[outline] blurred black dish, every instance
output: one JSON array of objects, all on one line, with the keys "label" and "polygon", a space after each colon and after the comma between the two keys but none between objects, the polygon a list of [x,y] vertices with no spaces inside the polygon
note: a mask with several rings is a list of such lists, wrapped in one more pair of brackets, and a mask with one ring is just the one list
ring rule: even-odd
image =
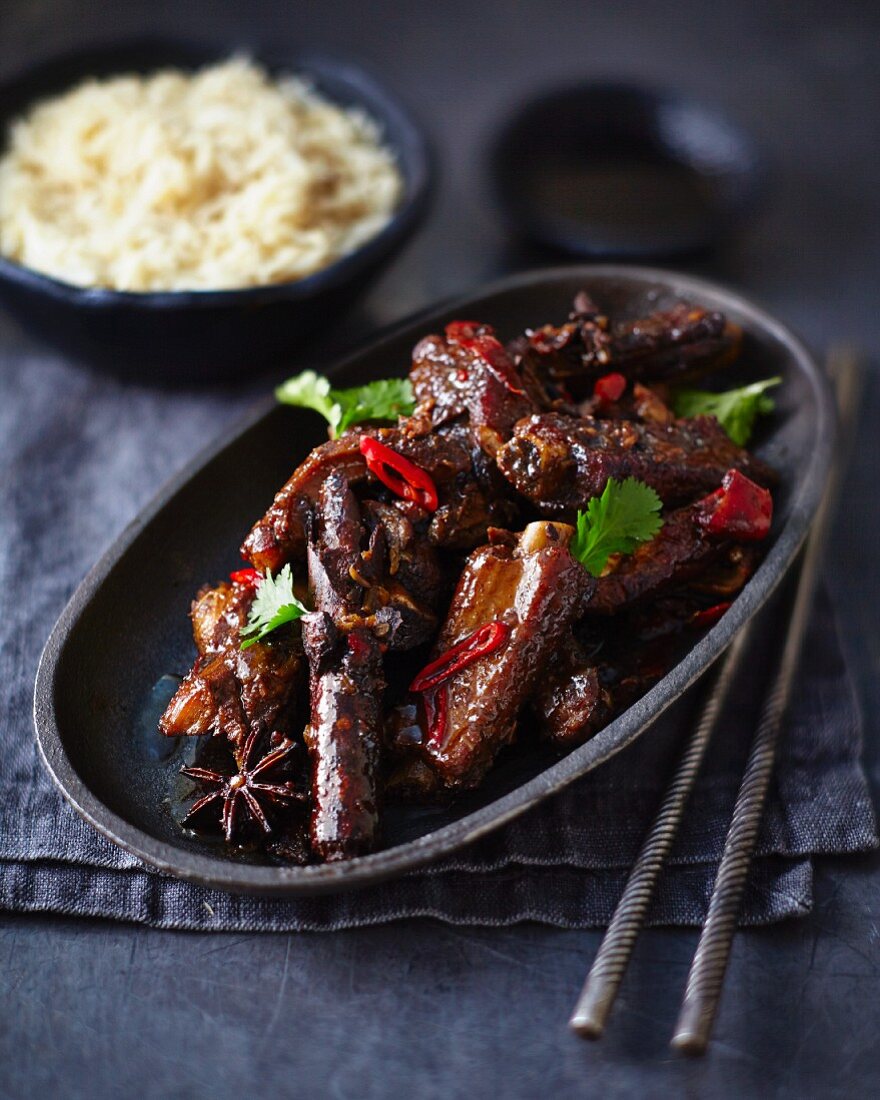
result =
[{"label": "blurred black dish", "polygon": [[[432,164],[426,138],[402,106],[361,69],[346,62],[311,53],[284,55],[248,48],[247,53],[272,72],[304,74],[325,97],[345,107],[360,106],[379,124],[384,142],[395,152],[404,181],[404,197],[388,225],[362,247],[314,274],[297,281],[238,290],[149,292],[139,293],[72,286],[0,257],[0,301],[30,330],[71,355],[123,376],[148,377],[165,382],[219,380],[256,372],[291,354],[311,332],[346,309],[411,236],[427,208]],[[147,73],[166,66],[190,70],[227,58],[236,48],[157,39],[85,50],[42,63],[0,86],[0,141],[4,141],[9,123],[40,99],[66,91],[86,77],[132,72]]]},{"label": "blurred black dish", "polygon": [[584,83],[557,89],[525,103],[503,127],[492,148],[491,168],[496,194],[511,228],[535,242],[578,256],[606,259],[668,258],[701,252],[720,242],[734,229],[757,195],[763,174],[759,157],[749,138],[719,113],[693,100],[635,85],[612,83]]}]

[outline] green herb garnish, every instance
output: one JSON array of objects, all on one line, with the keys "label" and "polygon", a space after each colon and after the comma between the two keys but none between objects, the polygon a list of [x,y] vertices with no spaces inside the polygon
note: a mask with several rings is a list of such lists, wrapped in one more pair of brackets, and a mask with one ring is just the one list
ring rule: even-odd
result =
[{"label": "green herb garnish", "polygon": [[362,386],[341,390],[332,389],[328,379],[310,369],[283,382],[275,391],[278,402],[300,407],[310,408],[320,413],[329,422],[333,438],[354,424],[371,420],[396,420],[398,416],[411,414],[416,407],[409,379],[388,379],[375,381]]},{"label": "green herb garnish", "polygon": [[718,393],[692,389],[680,389],[674,394],[673,401],[674,410],[677,416],[686,418],[702,415],[714,415],[732,442],[744,447],[750,437],[757,417],[772,412],[775,406],[774,400],[764,391],[783,382],[779,376],[738,388]]},{"label": "green herb garnish", "polygon": [[578,511],[576,531],[569,548],[572,555],[595,577],[600,576],[610,556],[616,553],[631,553],[639,543],[652,539],[662,527],[661,511],[662,503],[656,492],[646,484],[630,476],[622,481],[609,479],[601,496],[594,497],[588,502],[587,511]]},{"label": "green herb garnish", "polygon": [[268,571],[259,584],[248,618],[247,624],[241,631],[241,649],[245,650],[281,626],[298,620],[308,609],[297,598],[294,592],[291,566],[287,563],[274,578]]}]

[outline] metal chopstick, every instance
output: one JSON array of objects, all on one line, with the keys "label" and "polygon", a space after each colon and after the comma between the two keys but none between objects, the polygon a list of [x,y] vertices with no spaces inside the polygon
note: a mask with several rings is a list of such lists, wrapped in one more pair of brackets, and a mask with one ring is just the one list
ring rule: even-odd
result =
[{"label": "metal chopstick", "polygon": [[[819,574],[830,517],[844,466],[844,456],[838,455],[807,541],[779,667],[763,709],[737,799],[712,895],[708,912],[688,978],[684,1000],[672,1040],[673,1048],[692,1054],[704,1053],[711,1035],[752,856],[773,769],[783,716],[788,703]],[[836,382],[842,441],[851,439],[858,404],[860,375],[854,355],[839,351],[829,358],[829,372]]]},{"label": "metal chopstick", "polygon": [[568,1026],[583,1038],[598,1039],[601,1035],[632,953],[635,942],[644,925],[646,917],[662,867],[675,839],[690,795],[747,644],[750,628],[748,624],[735,638],[712,682],[697,724],[685,749],[657,816],[644,842],[590,970]]}]

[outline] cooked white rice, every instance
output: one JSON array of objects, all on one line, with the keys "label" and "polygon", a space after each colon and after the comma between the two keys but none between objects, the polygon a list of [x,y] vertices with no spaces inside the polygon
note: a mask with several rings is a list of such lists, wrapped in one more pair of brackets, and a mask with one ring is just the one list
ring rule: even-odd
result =
[{"label": "cooked white rice", "polygon": [[69,283],[134,291],[237,288],[296,280],[321,269],[381,231],[399,200],[403,184],[392,154],[382,146],[375,125],[361,113],[331,105],[298,79],[271,80],[265,71],[245,59],[233,59],[193,74],[165,71],[149,77],[125,76],[101,81],[89,80],[62,96],[40,103],[12,126],[7,151],[0,161],[0,252],[15,261]]}]

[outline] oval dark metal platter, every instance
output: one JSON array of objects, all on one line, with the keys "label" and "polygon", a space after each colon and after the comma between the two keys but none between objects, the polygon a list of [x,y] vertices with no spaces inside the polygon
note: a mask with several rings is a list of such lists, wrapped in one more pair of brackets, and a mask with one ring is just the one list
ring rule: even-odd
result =
[{"label": "oval dark metal platter", "polygon": [[168,804],[183,749],[162,742],[152,732],[154,687],[165,675],[186,672],[194,656],[187,612],[196,588],[236,567],[240,539],[296,465],[324,437],[322,423],[311,413],[266,403],[232,437],[200,457],[169,484],[105,554],[81,584],[55,626],[42,657],[35,688],[35,723],[42,756],[57,785],[81,815],[111,840],[158,870],[221,889],[270,895],[301,895],[338,891],[398,875],[454,851],[507,822],[586,773],[638,738],[713,662],[770,596],[797,554],[823,490],[834,445],[835,413],[830,389],[814,359],[788,330],[759,308],[732,291],[686,275],[625,266],[581,266],[533,272],[498,281],[472,295],[419,314],[328,371],[337,383],[352,384],[405,371],[416,339],[458,316],[491,322],[506,339],[528,326],[563,317],[576,291],[584,286],[613,316],[636,316],[683,299],[723,310],[747,333],[737,382],[782,374],[776,412],[756,441],[756,450],[782,473],[770,545],[762,565],[721,621],[651,690],[589,742],[560,759],[534,750],[511,751],[478,790],[444,809],[401,808],[389,814],[382,851],[344,863],[296,867],[247,862],[179,829]]}]

